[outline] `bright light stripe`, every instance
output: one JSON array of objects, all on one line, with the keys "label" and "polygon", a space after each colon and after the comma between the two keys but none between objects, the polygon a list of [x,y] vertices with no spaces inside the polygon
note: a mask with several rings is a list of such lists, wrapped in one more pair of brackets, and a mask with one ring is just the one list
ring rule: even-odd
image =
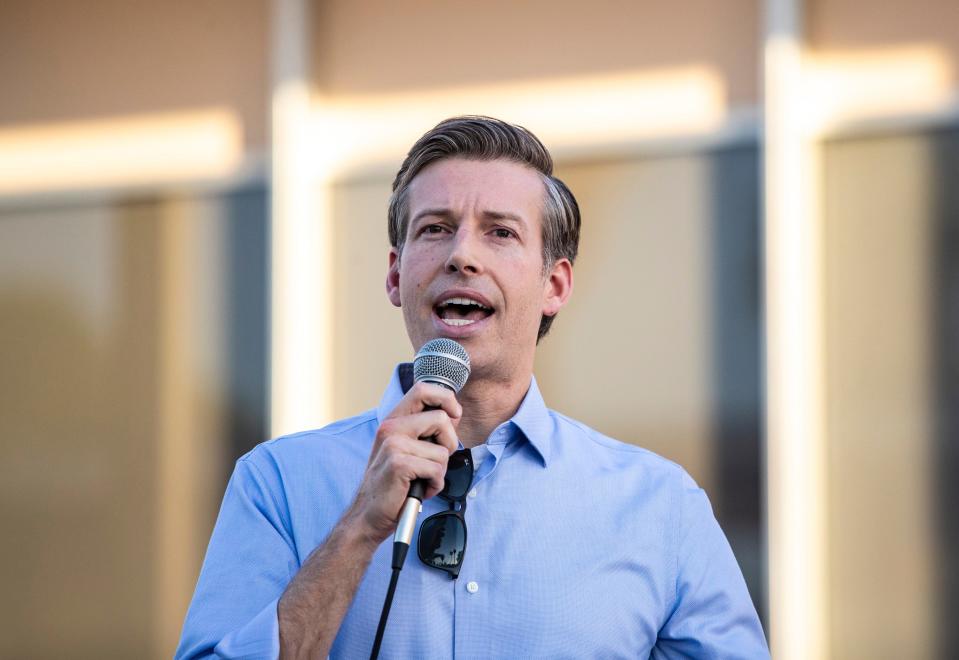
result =
[{"label": "bright light stripe", "polygon": [[314,158],[307,135],[309,130],[310,96],[308,74],[308,4],[306,0],[275,0],[273,34],[274,77],[272,104],[273,119],[271,238],[271,348],[270,429],[273,436],[323,425],[332,419],[332,342],[330,325],[332,278],[330,235],[331,216],[325,201],[329,197],[317,184],[310,165]]},{"label": "bright light stripe", "polygon": [[954,107],[959,99],[953,87],[949,61],[941,47],[928,46],[886,47],[874,50],[820,51],[805,56],[803,76],[806,102],[802,128],[812,137],[825,136],[846,125],[885,122],[901,118],[933,116]]},{"label": "bright light stripe", "polygon": [[[313,114],[314,172],[319,179],[328,179],[388,163],[393,168],[417,138],[443,117],[465,114],[488,114],[527,126],[546,143],[557,158],[628,151],[644,143],[709,136],[729,130],[732,114],[727,106],[725,88],[718,74],[706,65],[611,75],[574,77],[380,95],[319,97]],[[745,122],[751,131],[755,124],[752,113],[746,113]]]},{"label": "bright light stripe", "polygon": [[768,0],[765,51],[765,161],[764,165],[766,342],[766,513],[771,656],[783,660],[814,660],[828,653],[826,601],[824,439],[822,413],[823,388],[821,246],[813,147],[802,129],[808,97],[804,94],[801,30],[801,0]]},{"label": "bright light stripe", "polygon": [[234,176],[244,163],[242,127],[233,111],[221,107],[201,110],[24,126],[0,129],[0,195],[20,195],[51,191],[84,190],[112,186],[149,185]]}]

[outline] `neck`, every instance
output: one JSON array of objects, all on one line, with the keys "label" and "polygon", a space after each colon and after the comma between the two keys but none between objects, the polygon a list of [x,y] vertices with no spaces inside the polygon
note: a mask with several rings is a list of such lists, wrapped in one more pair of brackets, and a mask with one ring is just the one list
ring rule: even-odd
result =
[{"label": "neck", "polygon": [[465,387],[456,395],[463,408],[463,415],[457,428],[457,434],[464,447],[471,448],[484,443],[495,428],[512,417],[520,406],[531,384],[532,373],[528,371],[524,377],[517,377],[502,381],[472,377]]}]

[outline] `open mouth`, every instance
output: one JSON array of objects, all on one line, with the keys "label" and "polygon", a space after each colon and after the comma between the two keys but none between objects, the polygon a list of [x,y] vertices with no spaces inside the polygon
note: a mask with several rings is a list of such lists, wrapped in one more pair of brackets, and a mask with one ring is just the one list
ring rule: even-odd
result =
[{"label": "open mouth", "polygon": [[472,299],[463,297],[456,297],[447,299],[435,306],[434,310],[437,316],[446,324],[452,326],[466,326],[486,318],[493,314],[494,310]]}]

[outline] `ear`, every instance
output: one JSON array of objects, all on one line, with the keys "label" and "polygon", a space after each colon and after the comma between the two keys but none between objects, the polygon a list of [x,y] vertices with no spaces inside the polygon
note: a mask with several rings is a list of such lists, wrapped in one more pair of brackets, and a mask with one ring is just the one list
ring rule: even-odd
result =
[{"label": "ear", "polygon": [[398,249],[394,247],[389,251],[389,265],[386,280],[386,289],[389,300],[395,307],[401,307],[401,303],[399,287],[399,261],[400,259]]},{"label": "ear", "polygon": [[567,302],[572,292],[573,286],[573,272],[572,265],[568,259],[562,258],[554,264],[544,282],[544,289],[542,314],[546,316],[554,316]]}]

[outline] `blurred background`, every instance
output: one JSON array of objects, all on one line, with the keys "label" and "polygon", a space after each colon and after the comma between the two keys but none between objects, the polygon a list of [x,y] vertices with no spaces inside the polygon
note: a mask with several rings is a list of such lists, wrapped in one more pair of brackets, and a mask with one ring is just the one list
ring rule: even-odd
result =
[{"label": "blurred background", "polygon": [[360,0],[3,0],[0,13],[0,561],[0,657],[158,658],[172,655],[232,462],[263,439],[356,413],[376,405],[394,363],[412,355],[399,312],[385,300],[386,204],[393,175],[412,141],[447,115],[488,114],[527,126],[552,149],[559,174],[578,197],[585,218],[574,295],[539,351],[536,374],[550,406],[681,463],[705,488],[739,561],[777,658],[959,658],[959,485],[959,138],[959,4],[945,0],[687,0],[683,2]]}]

